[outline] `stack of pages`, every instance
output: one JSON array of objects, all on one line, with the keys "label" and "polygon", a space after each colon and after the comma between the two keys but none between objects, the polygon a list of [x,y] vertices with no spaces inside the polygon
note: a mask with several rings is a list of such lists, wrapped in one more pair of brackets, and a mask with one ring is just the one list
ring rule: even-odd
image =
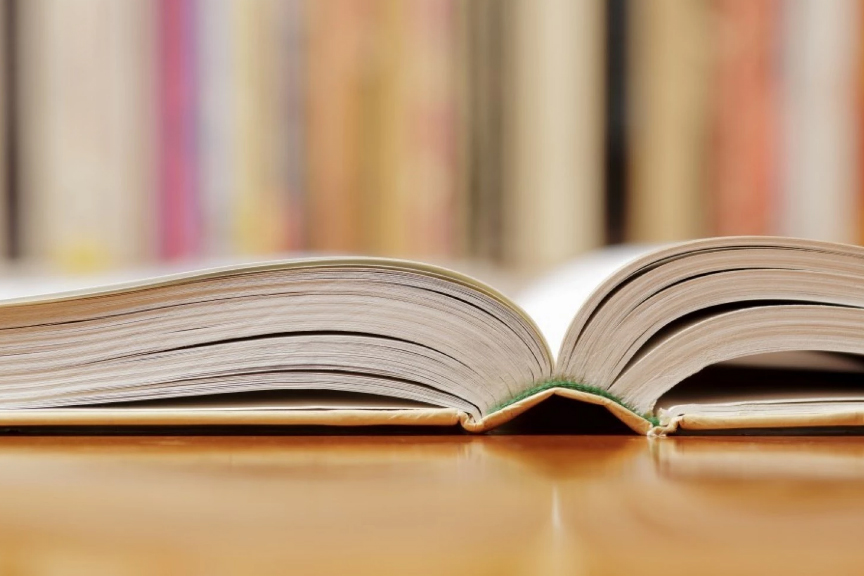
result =
[{"label": "stack of pages", "polygon": [[6,299],[0,302],[0,426],[297,424],[302,425],[456,425],[478,433],[504,423],[552,395],[602,405],[638,433],[664,434],[675,431],[864,425],[864,363],[859,355],[864,353],[864,248],[783,238],[731,237],[693,241],[637,254],[626,248],[588,257],[529,289],[522,307],[487,285],[461,274],[420,263],[370,258],[323,258],[226,267],[86,290]]}]

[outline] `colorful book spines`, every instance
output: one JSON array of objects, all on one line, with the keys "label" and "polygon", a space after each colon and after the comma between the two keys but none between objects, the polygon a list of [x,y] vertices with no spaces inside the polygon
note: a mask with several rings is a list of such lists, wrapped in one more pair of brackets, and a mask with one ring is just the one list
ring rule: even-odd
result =
[{"label": "colorful book spines", "polygon": [[[9,250],[77,269],[122,265],[157,255],[168,260],[206,255],[267,254],[297,250],[356,252],[414,257],[475,257],[519,264],[566,259],[602,241],[604,187],[610,241],[720,234],[788,234],[864,242],[864,154],[864,43],[860,42],[861,10],[856,2],[699,0],[680,7],[673,1],[616,0],[603,10],[598,0],[581,5],[579,15],[553,16],[575,8],[564,0],[285,0],[165,0],[109,10],[86,2],[20,1],[4,3],[24,14],[0,42],[6,50],[4,79],[40,96],[22,96],[5,114],[18,125],[9,131],[6,203],[19,220],[7,215]],[[116,40],[131,32],[146,34],[146,49]],[[618,67],[618,84],[601,78],[603,59]],[[131,15],[148,12],[147,26],[117,26]],[[126,143],[106,147],[118,153],[91,154],[88,147],[106,141]],[[136,209],[148,223],[145,231],[117,233],[132,228]],[[606,44],[592,35],[604,26],[618,31]],[[63,203],[73,194],[80,206],[93,206],[74,215]],[[118,47],[95,56],[93,48],[111,41]],[[139,122],[146,122],[146,136],[130,136]],[[97,121],[80,122],[92,107]],[[698,225],[707,206],[710,226]],[[122,186],[127,197],[107,196]],[[568,79],[578,64],[580,80]],[[54,90],[55,82],[76,89]]]}]

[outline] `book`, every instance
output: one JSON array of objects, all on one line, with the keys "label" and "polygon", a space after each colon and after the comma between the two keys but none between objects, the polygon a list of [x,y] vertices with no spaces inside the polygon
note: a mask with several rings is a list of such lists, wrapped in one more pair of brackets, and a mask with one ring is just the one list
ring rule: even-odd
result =
[{"label": "book", "polygon": [[458,123],[460,128],[459,151],[460,243],[469,256],[499,262],[502,255],[502,197],[503,149],[502,134],[504,110],[502,94],[505,63],[504,55],[505,31],[505,5],[494,0],[479,0],[459,3],[459,48],[458,59],[462,64],[458,83],[461,97],[457,109],[460,116]]},{"label": "book", "polygon": [[858,119],[861,114],[857,97],[858,48],[861,29],[861,7],[855,2],[826,3],[807,0],[803,2],[783,3],[780,22],[783,40],[780,52],[782,72],[780,144],[783,161],[780,176],[783,193],[778,206],[779,233],[828,241],[853,242],[858,240],[860,208],[858,162]]},{"label": "book", "polygon": [[709,4],[703,1],[680,3],[670,0],[659,0],[652,2],[632,2],[629,26],[629,108],[630,135],[629,197],[626,202],[628,240],[636,242],[678,241],[706,234],[705,166],[707,158],[707,129],[709,94],[709,43],[705,40],[711,34]]},{"label": "book", "polygon": [[[543,280],[547,291],[522,300],[524,307],[482,282],[456,272],[418,262],[358,257],[314,258],[223,267],[64,293],[31,293],[1,300],[0,342],[4,355],[0,386],[0,426],[47,425],[419,425],[460,426],[472,432],[486,431],[510,420],[553,395],[602,406],[637,433],[664,434],[680,430],[705,430],[858,426],[864,423],[864,394],[861,390],[864,310],[864,248],[809,240],[763,237],[728,237],[692,241],[644,251],[615,251],[610,259],[624,264],[595,284],[586,272],[581,297],[566,273]],[[754,371],[747,386],[738,376],[704,377],[708,370]],[[566,313],[571,319],[565,332],[555,334],[553,325]],[[766,370],[780,370],[796,377],[768,379]],[[559,308],[558,316],[528,315],[544,308]],[[594,272],[610,264],[595,255]]]},{"label": "book", "polygon": [[289,189],[289,163],[292,153],[287,126],[291,126],[290,109],[287,100],[295,78],[289,78],[293,39],[288,34],[294,3],[269,0],[259,0],[254,2],[239,2],[234,5],[233,21],[236,28],[237,89],[236,93],[237,127],[237,143],[236,192],[232,206],[236,221],[234,227],[237,247],[241,253],[276,253],[300,247],[299,230],[291,224],[301,220],[296,213],[298,206],[292,205],[293,198]]},{"label": "book", "polygon": [[198,148],[197,180],[199,185],[203,243],[203,252],[208,255],[226,256],[235,252],[234,216],[237,212],[235,199],[237,164],[238,132],[235,114],[231,112],[237,109],[238,70],[234,18],[235,8],[233,0],[214,0],[208,3],[207,10],[199,10],[194,37],[197,43],[195,51],[199,88],[196,123]]},{"label": "book", "polygon": [[457,56],[455,47],[457,31],[457,8],[455,0],[418,0],[408,5],[402,25],[405,29],[404,50],[409,62],[405,67],[403,95],[406,100],[404,125],[406,146],[405,171],[406,184],[401,184],[407,195],[400,224],[411,222],[404,253],[417,257],[452,258],[457,255],[458,219],[456,168],[457,144],[456,136],[457,116]]},{"label": "book", "polygon": [[69,3],[42,0],[16,4],[16,121],[21,147],[16,151],[18,179],[18,205],[13,216],[19,222],[20,257],[38,259],[70,271],[85,271],[139,262],[152,256],[151,244],[155,225],[149,202],[155,161],[153,150],[152,83],[151,31],[155,26],[153,10],[149,3],[119,3],[103,0],[87,0]]},{"label": "book", "polygon": [[307,91],[306,176],[309,192],[307,207],[308,231],[308,247],[313,250],[335,251],[370,250],[362,228],[366,200],[370,199],[363,185],[364,167],[361,147],[364,137],[362,106],[364,87],[369,82],[367,64],[371,32],[370,1],[337,0],[330,2],[308,4],[304,13],[307,41]]},{"label": "book", "polygon": [[14,56],[14,47],[12,50],[11,25],[14,14],[10,14],[11,10],[8,2],[2,1],[0,5],[0,254],[7,258],[12,255],[11,228],[12,213],[11,207],[12,201],[9,191],[12,185],[9,167],[10,159],[14,157],[13,145],[14,121],[14,112],[15,98],[11,94],[16,88],[11,81],[11,75],[10,71]]},{"label": "book", "polygon": [[755,3],[738,0],[722,0],[713,4],[716,42],[712,67],[713,105],[709,111],[711,117],[710,202],[713,233],[718,235],[771,234],[776,228],[774,218],[778,211],[778,165],[779,119],[778,108],[780,76],[774,53],[780,34],[779,20],[781,4],[773,0]]},{"label": "book", "polygon": [[289,213],[287,219],[289,250],[301,250],[306,249],[308,237],[307,208],[309,202],[306,163],[308,81],[306,77],[308,72],[306,14],[308,8],[305,0],[291,0],[282,3],[281,11],[277,12],[282,21],[281,32],[281,46],[283,50],[285,73],[283,79],[284,84],[281,99],[284,110],[284,142],[285,150],[284,169],[288,199]]},{"label": "book", "polygon": [[167,260],[194,257],[202,253],[202,226],[199,175],[197,168],[199,158],[197,136],[198,71],[195,63],[196,31],[195,23],[198,7],[193,0],[161,0],[158,5],[158,41],[159,79],[158,83],[160,140],[159,157],[159,195],[158,200],[160,256]]},{"label": "book", "polygon": [[575,3],[564,0],[506,2],[504,19],[507,30],[503,48],[506,65],[501,83],[505,119],[502,128],[502,254],[504,262],[529,270],[536,270],[561,264],[581,252],[602,245],[604,233],[603,226],[603,152],[604,6],[596,0]]},{"label": "book", "polygon": [[368,11],[366,78],[360,94],[360,119],[363,131],[360,150],[361,168],[361,197],[362,243],[371,253],[404,256],[408,254],[414,223],[407,219],[408,209],[415,191],[410,181],[409,166],[413,159],[408,130],[408,68],[412,60],[408,51],[408,31],[406,27],[409,10],[408,3],[383,0],[370,0]]}]

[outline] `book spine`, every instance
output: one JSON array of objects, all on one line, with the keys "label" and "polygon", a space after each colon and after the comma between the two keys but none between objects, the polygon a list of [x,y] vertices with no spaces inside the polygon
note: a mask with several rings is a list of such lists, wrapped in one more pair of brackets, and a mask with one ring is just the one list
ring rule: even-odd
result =
[{"label": "book spine", "polygon": [[503,3],[493,0],[479,0],[466,3],[467,36],[465,116],[464,128],[467,152],[463,168],[467,209],[466,222],[470,256],[500,262],[503,256],[502,220],[504,195],[503,134],[505,115],[504,81],[507,68],[505,49],[508,10]]},{"label": "book spine", "polygon": [[333,0],[307,4],[304,16],[308,25],[308,73],[305,77],[308,82],[307,180],[309,188],[308,210],[310,226],[307,235],[311,249],[318,251],[347,251],[370,248],[361,237],[361,201],[362,183],[361,148],[372,146],[374,132],[364,134],[362,130],[361,96],[368,79],[364,65],[369,51],[368,34],[371,6],[369,0]]},{"label": "book spine", "polygon": [[713,73],[714,106],[712,113],[711,196],[714,234],[721,235],[771,234],[777,202],[778,88],[779,73],[774,56],[778,41],[780,6],[778,1],[749,2],[745,0],[720,0],[714,3],[717,45]]},{"label": "book spine", "polygon": [[407,193],[411,154],[407,137],[407,73],[406,64],[409,60],[407,36],[405,22],[409,4],[384,0],[375,0],[373,4],[370,39],[373,47],[368,61],[369,81],[363,97],[363,121],[368,127],[362,132],[371,136],[369,143],[363,147],[364,178],[363,223],[365,241],[373,253],[405,257],[408,247],[408,230],[415,225],[406,218],[411,200]]},{"label": "book spine", "polygon": [[472,256],[470,184],[471,141],[472,117],[470,106],[470,75],[472,55],[471,42],[472,29],[469,7],[472,3],[457,1],[454,5],[454,37],[452,46],[454,63],[454,149],[455,153],[454,166],[454,196],[453,217],[454,235],[453,240],[456,257],[465,258]]},{"label": "book spine", "polygon": [[172,259],[196,256],[201,248],[201,224],[199,191],[197,169],[197,132],[196,128],[197,80],[195,65],[195,24],[196,0],[160,0],[159,5],[160,119],[160,253],[163,258]]},{"label": "book spine", "polygon": [[285,170],[288,199],[287,248],[294,251],[307,249],[308,242],[306,160],[307,94],[307,59],[308,49],[305,22],[307,3],[303,0],[288,0],[283,2],[282,25],[283,50],[285,59],[284,68],[284,98],[281,104],[285,119],[284,123],[285,135]]},{"label": "book spine", "polygon": [[239,157],[236,213],[236,235],[240,251],[247,253],[270,253],[283,251],[289,246],[289,200],[287,168],[288,155],[287,132],[287,108],[288,68],[285,56],[287,46],[284,8],[287,4],[272,0],[264,0],[257,2],[238,2],[237,7],[237,31],[239,43],[239,88],[237,106],[239,133]]},{"label": "book spine", "polygon": [[628,241],[670,241],[702,236],[706,231],[706,208],[704,167],[707,161],[707,124],[709,60],[705,38],[711,31],[706,2],[699,1],[680,3],[675,0],[658,0],[651,2],[633,2],[630,24],[630,101],[631,167],[628,206]]},{"label": "book spine", "polygon": [[816,0],[783,3],[781,20],[783,28],[782,56],[783,76],[781,144],[784,161],[781,168],[780,232],[786,235],[840,242],[853,242],[858,239],[859,177],[857,165],[858,123],[855,119],[860,116],[856,98],[861,9],[857,2],[824,2]]},{"label": "book spine", "polygon": [[22,211],[25,255],[48,261],[73,272],[126,263],[146,257],[150,217],[147,202],[151,192],[146,175],[152,172],[148,109],[152,106],[147,39],[152,30],[150,6],[143,3],[119,3],[108,0],[82,0],[78,2],[51,2],[39,0],[21,4],[21,59],[22,183]]},{"label": "book spine", "polygon": [[406,213],[399,219],[411,225],[404,240],[406,252],[415,256],[454,257],[456,249],[457,222],[456,173],[456,67],[454,62],[456,34],[456,7],[453,0],[416,0],[409,5],[403,26],[409,30],[405,37],[408,61],[404,63],[406,87],[405,124],[409,171],[404,182],[400,183],[401,192],[406,198]]},{"label": "book spine", "polygon": [[602,187],[603,99],[603,3],[598,1],[572,2],[568,0],[523,0],[508,5],[508,21],[513,24],[513,37],[507,40],[510,75],[504,92],[508,97],[505,139],[506,192],[504,222],[505,259],[516,266],[541,268],[555,265],[601,243],[603,239]]},{"label": "book spine", "polygon": [[12,44],[14,40],[14,31],[10,25],[14,20],[14,14],[9,14],[14,8],[8,0],[0,0],[0,258],[8,258],[12,256],[11,249],[13,242],[11,238],[10,181],[10,158],[15,157],[11,149],[14,141],[14,93],[15,87],[12,83],[11,74],[13,67],[14,48]]},{"label": "book spine", "polygon": [[[857,221],[858,235],[857,243],[864,246],[864,38],[859,38],[857,49],[858,53],[857,62],[857,83],[856,87],[858,132],[857,133],[857,166],[858,170],[857,175],[859,213]],[[860,29],[864,29],[864,9],[859,17],[863,20],[859,24]]]},{"label": "book spine", "polygon": [[232,203],[237,154],[235,117],[232,113],[236,96],[236,41],[233,28],[233,0],[208,0],[206,10],[199,11],[196,26],[196,65],[200,89],[196,127],[198,131],[198,178],[202,225],[203,249],[210,255],[226,256],[235,251],[231,241],[232,227]]}]

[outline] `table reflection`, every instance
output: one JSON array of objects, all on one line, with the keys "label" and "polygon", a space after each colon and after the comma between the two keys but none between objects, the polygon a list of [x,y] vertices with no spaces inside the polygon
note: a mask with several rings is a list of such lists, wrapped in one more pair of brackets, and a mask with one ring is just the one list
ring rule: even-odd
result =
[{"label": "table reflection", "polygon": [[58,437],[0,437],[0,574],[258,573],[362,573],[631,574],[648,570],[676,574],[742,572],[769,564],[787,573],[852,572],[864,558],[859,541],[864,523],[864,438],[670,438],[651,440],[636,437],[532,436],[131,437]]}]

